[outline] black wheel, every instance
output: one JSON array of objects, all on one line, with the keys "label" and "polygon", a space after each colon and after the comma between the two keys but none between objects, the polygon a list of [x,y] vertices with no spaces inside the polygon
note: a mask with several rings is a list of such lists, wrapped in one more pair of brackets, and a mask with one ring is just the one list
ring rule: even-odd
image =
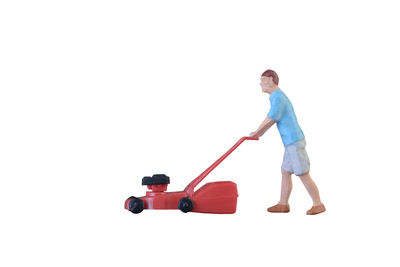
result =
[{"label": "black wheel", "polygon": [[185,197],[180,199],[178,205],[178,209],[185,213],[186,213],[192,210],[193,208],[193,202],[189,197]]},{"label": "black wheel", "polygon": [[129,211],[136,214],[142,212],[144,208],[144,205],[143,200],[140,199],[135,197],[130,197],[129,206]]}]

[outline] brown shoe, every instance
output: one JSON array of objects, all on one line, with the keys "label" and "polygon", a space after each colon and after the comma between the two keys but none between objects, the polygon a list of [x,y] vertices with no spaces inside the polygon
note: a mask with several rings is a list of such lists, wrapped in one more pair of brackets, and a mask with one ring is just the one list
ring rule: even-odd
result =
[{"label": "brown shoe", "polygon": [[322,203],[321,205],[315,206],[314,206],[309,210],[307,211],[307,215],[315,215],[323,212],[327,210],[326,209],[324,205]]},{"label": "brown shoe", "polygon": [[290,206],[288,205],[276,204],[278,205],[275,205],[267,209],[269,211],[267,212],[276,213],[288,213],[290,210]]}]

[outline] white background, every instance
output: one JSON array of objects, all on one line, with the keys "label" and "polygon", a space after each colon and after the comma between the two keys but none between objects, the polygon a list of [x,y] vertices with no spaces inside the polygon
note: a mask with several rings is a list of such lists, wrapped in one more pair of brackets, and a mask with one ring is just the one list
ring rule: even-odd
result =
[{"label": "white background", "polygon": [[[241,1],[0,1],[0,266],[363,266],[399,266],[398,250],[399,240],[399,129],[399,16],[395,1]],[[232,180],[238,184],[239,194],[237,214],[232,215],[184,214],[179,211],[144,211],[137,216],[123,209],[126,197],[145,195],[141,177],[163,172],[171,177],[170,191],[181,190],[241,137],[256,129],[265,117],[269,108],[268,94],[261,94],[259,76],[267,67],[276,70],[280,77],[280,87],[290,97],[307,140],[307,148],[311,161],[311,174],[319,188],[328,212],[317,216],[305,216],[311,200],[298,178],[293,176],[294,187],[290,202],[292,211],[288,214],[269,214],[265,209],[278,201],[280,190],[280,166],[283,154],[283,146],[275,126],[258,141],[248,141],[241,146],[204,181]]]}]

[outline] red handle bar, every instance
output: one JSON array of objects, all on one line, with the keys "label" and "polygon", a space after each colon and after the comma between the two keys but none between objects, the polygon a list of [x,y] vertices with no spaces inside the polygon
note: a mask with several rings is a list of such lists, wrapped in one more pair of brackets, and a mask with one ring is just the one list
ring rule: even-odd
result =
[{"label": "red handle bar", "polygon": [[190,183],[187,186],[184,190],[186,192],[191,196],[193,195],[194,189],[209,173],[213,170],[227,157],[242,143],[246,140],[257,140],[260,138],[256,137],[241,137],[238,142],[234,145],[223,155],[215,162],[208,168]]}]

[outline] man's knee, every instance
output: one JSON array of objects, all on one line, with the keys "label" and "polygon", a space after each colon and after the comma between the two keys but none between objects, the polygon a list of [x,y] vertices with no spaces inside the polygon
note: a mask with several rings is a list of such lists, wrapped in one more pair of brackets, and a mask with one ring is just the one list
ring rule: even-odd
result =
[{"label": "man's knee", "polygon": [[299,175],[297,175],[300,179],[302,182],[308,181],[311,180],[311,176],[310,176],[309,172]]},{"label": "man's knee", "polygon": [[285,177],[289,177],[293,174],[290,172],[286,171],[283,169],[281,169],[282,176]]}]

